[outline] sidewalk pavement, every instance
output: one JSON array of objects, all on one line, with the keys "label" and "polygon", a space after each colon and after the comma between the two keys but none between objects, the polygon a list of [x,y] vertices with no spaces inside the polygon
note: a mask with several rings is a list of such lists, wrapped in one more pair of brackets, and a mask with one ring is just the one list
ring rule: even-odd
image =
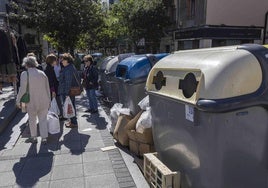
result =
[{"label": "sidewalk pavement", "polygon": [[15,97],[13,87],[11,86],[4,85],[0,95],[0,135],[8,125],[8,124],[16,115],[18,111],[15,106]]},{"label": "sidewalk pavement", "polygon": [[[140,187],[144,188],[149,187],[137,166],[129,156],[116,147],[113,149],[103,152],[101,148],[109,146],[114,146],[114,141],[110,133],[106,128],[110,120],[101,106],[99,108],[99,114],[94,114],[84,113],[87,102],[85,96],[77,98],[77,113],[79,128],[69,129],[62,126],[61,134],[51,135],[47,145],[42,145],[40,136],[37,144],[24,143],[29,136],[29,130],[28,126],[23,126],[26,127],[18,138],[16,144],[9,148],[0,151],[0,187],[28,187],[61,188],[76,188],[80,187],[85,188],[101,188],[105,187],[109,188],[128,187]],[[25,114],[19,113],[23,121],[20,121],[20,124],[25,124]],[[128,158],[127,162],[122,158]],[[1,140],[4,136],[0,134]]]}]

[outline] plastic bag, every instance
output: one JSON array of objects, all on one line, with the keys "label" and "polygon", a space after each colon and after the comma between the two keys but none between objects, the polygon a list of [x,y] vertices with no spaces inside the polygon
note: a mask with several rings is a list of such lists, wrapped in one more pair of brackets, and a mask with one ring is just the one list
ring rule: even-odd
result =
[{"label": "plastic bag", "polygon": [[152,107],[148,107],[147,106],[146,111],[143,112],[140,117],[136,124],[136,132],[143,133],[144,131],[144,129],[151,128],[152,126],[151,108]]},{"label": "plastic bag", "polygon": [[147,95],[146,97],[141,100],[138,104],[139,106],[142,110],[146,110],[147,107],[149,107],[149,96]]},{"label": "plastic bag", "polygon": [[115,128],[118,118],[120,114],[126,115],[130,115],[130,109],[126,108],[122,108],[123,106],[123,104],[119,103],[115,103],[111,109],[110,110],[111,126],[109,127],[108,128],[110,132],[113,132]]},{"label": "plastic bag", "polygon": [[109,131],[112,132],[114,131],[116,123],[117,123],[117,121],[119,114],[119,109],[121,109],[123,105],[124,104],[117,103],[116,102],[110,110],[111,126],[112,127],[108,127]]},{"label": "plastic bag", "polygon": [[70,118],[75,117],[75,110],[70,98],[71,97],[67,97],[65,100],[63,108],[63,117],[66,118]]},{"label": "plastic bag", "polygon": [[130,109],[128,108],[121,108],[121,110],[120,108],[118,112],[120,113],[118,115],[122,114],[125,115],[130,115]]},{"label": "plastic bag", "polygon": [[51,112],[53,112],[58,115],[60,114],[60,110],[59,110],[57,102],[55,97],[54,96],[51,102],[51,104],[49,110]]},{"label": "plastic bag", "polygon": [[51,134],[55,134],[60,133],[60,123],[58,115],[53,112],[49,111],[47,117],[48,132]]}]

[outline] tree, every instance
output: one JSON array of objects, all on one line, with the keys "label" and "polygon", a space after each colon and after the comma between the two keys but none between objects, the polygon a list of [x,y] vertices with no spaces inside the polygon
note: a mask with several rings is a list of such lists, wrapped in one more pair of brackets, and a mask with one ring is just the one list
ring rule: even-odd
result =
[{"label": "tree", "polygon": [[[24,11],[20,11],[20,14],[17,15],[17,20],[25,23],[29,26],[35,28],[45,34],[46,34],[46,39],[50,40],[59,50],[74,52],[75,47],[79,44],[78,42],[81,36],[82,36],[86,33],[92,36],[96,35],[97,28],[103,23],[102,14],[100,4],[93,0],[32,0],[27,3],[20,2],[24,5]],[[13,2],[15,5],[19,1]]]},{"label": "tree", "polygon": [[119,20],[119,24],[125,36],[127,36],[132,41],[135,46],[137,52],[139,43],[143,38],[145,41],[145,53],[152,52],[156,52],[159,48],[161,38],[163,34],[163,30],[169,23],[169,19],[166,15],[165,7],[162,1],[156,0],[146,1],[148,0],[122,0],[117,4],[115,4],[112,10],[114,16],[116,16]]}]

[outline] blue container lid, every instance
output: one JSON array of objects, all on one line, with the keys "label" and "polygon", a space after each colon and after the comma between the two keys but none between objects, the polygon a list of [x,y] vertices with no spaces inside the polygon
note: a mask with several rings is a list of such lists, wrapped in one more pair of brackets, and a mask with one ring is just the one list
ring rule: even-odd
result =
[{"label": "blue container lid", "polygon": [[169,55],[169,53],[157,53],[159,54],[154,54],[155,57],[159,60]]},{"label": "blue container lid", "polygon": [[145,78],[147,77],[151,69],[156,62],[160,59],[168,55],[167,53],[160,53],[162,54],[158,54],[152,55],[154,54],[149,54],[135,55],[127,58],[118,64],[116,71],[116,77],[122,78],[124,79],[128,79],[133,80],[131,79]]}]

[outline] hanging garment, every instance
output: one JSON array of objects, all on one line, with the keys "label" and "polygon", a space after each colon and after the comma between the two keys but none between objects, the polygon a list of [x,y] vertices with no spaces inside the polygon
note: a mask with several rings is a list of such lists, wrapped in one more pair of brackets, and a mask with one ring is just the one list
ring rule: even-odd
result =
[{"label": "hanging garment", "polygon": [[17,40],[18,53],[19,53],[20,64],[22,64],[22,61],[25,56],[26,58],[27,52],[27,47],[25,41],[22,36],[19,36]]},{"label": "hanging garment", "polygon": [[10,33],[1,29],[0,32],[0,73],[0,81],[6,81],[10,82],[14,81],[14,77],[16,77],[17,71],[16,66],[14,62],[13,55],[13,49],[11,37]]}]

